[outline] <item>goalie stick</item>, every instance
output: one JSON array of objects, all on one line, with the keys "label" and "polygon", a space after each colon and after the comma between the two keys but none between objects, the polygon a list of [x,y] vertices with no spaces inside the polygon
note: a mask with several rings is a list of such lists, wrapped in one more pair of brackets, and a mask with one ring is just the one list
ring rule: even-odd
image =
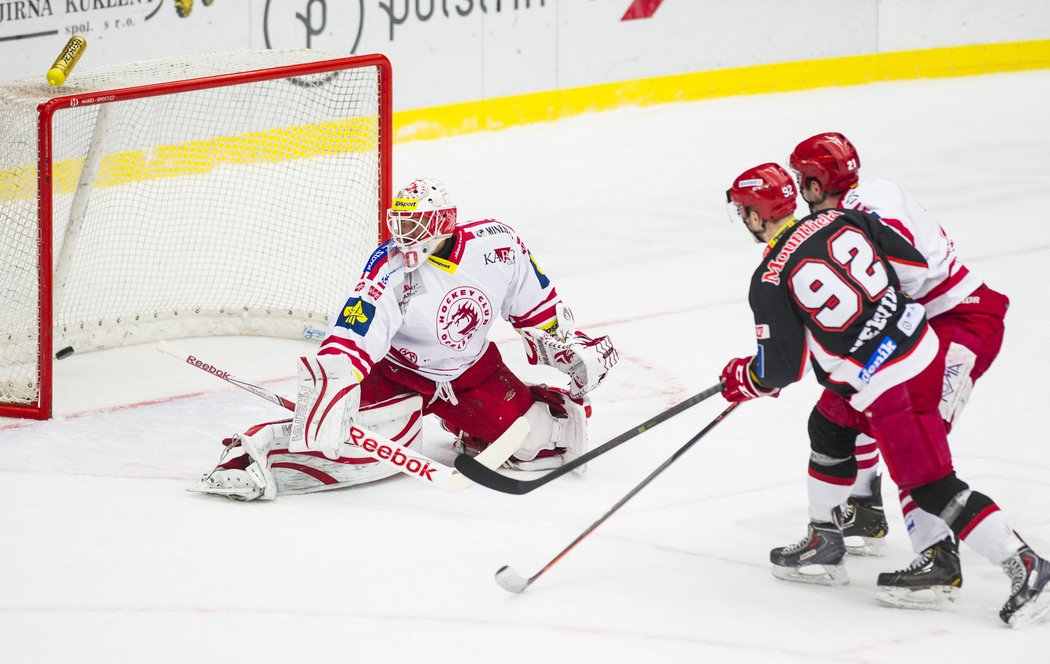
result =
[{"label": "goalie stick", "polygon": [[[375,453],[374,459],[382,463],[393,466],[399,471],[450,492],[459,491],[471,485],[471,481],[455,469],[399,444],[373,431],[352,424],[348,442],[359,446],[369,453]],[[263,387],[242,380],[223,370],[161,340],[156,349],[288,410],[294,412],[295,402]],[[477,456],[480,467],[493,468],[500,467],[518,448],[529,431],[527,423],[519,417],[500,437]]]},{"label": "goalie stick", "polygon": [[723,384],[719,382],[657,415],[640,425],[629,430],[538,478],[530,480],[517,479],[497,472],[494,468],[486,466],[465,454],[460,454],[455,460],[454,465],[459,472],[480,485],[504,493],[522,495],[568,473],[616,447],[712,396],[721,392]]},{"label": "goalie stick", "polygon": [[593,523],[540,570],[527,579],[506,564],[495,572],[495,580],[503,589],[513,593],[522,593],[540,577],[551,568],[580,542],[603,523],[668,467],[673,463],[718,424],[740,404],[732,403],[712,421],[622,498],[600,518]]}]

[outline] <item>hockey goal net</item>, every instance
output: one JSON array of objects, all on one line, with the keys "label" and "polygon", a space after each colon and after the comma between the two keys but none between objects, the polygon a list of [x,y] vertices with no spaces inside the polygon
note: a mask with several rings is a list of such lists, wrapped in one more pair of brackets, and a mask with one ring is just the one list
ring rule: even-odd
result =
[{"label": "hockey goal net", "polygon": [[356,269],[382,236],[382,218],[390,199],[391,125],[390,64],[382,55],[332,59],[316,52],[263,51],[215,54],[74,71],[64,88],[50,88],[42,77],[0,85],[0,274],[0,416],[50,417],[54,352],[81,352],[170,338],[227,334],[302,338],[323,334]]}]

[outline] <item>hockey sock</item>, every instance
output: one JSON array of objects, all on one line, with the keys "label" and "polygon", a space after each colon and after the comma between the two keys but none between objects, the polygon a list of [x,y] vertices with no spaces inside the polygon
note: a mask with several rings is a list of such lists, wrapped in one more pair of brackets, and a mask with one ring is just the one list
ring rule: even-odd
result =
[{"label": "hockey sock", "polygon": [[857,462],[857,476],[850,495],[857,498],[869,498],[872,494],[872,483],[879,469],[880,455],[875,439],[864,434],[859,434],[856,440],[855,455]]},{"label": "hockey sock", "polygon": [[899,496],[905,523],[913,550],[917,555],[935,543],[944,539],[951,534],[951,530],[943,519],[920,508],[906,491],[900,491]]},{"label": "hockey sock", "polygon": [[820,522],[832,522],[832,510],[848,500],[856,475],[856,460],[852,457],[845,459],[835,460],[824,457],[818,460],[813,452],[810,462],[807,485],[809,504],[809,515],[812,520]]}]

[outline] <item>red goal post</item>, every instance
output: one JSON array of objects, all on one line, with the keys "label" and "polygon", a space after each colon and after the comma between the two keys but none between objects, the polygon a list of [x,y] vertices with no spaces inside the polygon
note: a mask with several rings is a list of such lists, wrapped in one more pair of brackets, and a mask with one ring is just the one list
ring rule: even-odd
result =
[{"label": "red goal post", "polygon": [[0,416],[48,419],[53,409],[53,354],[66,348],[79,352],[181,337],[225,334],[309,338],[322,334],[368,253],[385,237],[384,215],[390,202],[392,142],[391,64],[382,54],[337,58],[310,51],[249,51],[156,60],[91,70],[81,66],[62,89],[50,89],[42,77],[0,85],[0,265]]}]

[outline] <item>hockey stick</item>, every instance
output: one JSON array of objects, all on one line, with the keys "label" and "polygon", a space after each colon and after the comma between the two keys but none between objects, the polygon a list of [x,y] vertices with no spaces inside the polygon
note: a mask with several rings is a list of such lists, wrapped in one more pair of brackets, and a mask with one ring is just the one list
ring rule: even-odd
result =
[{"label": "hockey stick", "polygon": [[161,340],[157,347],[158,351],[165,353],[201,370],[217,377],[275,404],[294,412],[295,408],[295,402],[265,388],[238,379],[227,372],[213,365],[206,363],[194,356]]},{"label": "hockey stick", "polygon": [[580,542],[596,529],[620,508],[688,450],[733,411],[740,403],[731,403],[728,407],[676,452],[622,498],[600,518],[592,524],[540,570],[526,580],[512,568],[506,565],[500,568],[495,574],[496,581],[503,589],[513,593],[521,593],[552,567]]},{"label": "hockey stick", "polygon": [[[471,481],[452,468],[395,442],[373,431],[352,425],[348,442],[359,446],[369,453],[374,453],[373,458],[382,463],[393,466],[401,472],[448,491],[459,491],[471,485]],[[294,412],[296,407],[294,402],[268,389],[239,379],[225,371],[161,340],[157,349],[203,371],[228,382],[272,403]],[[512,456],[528,433],[528,425],[519,419],[478,456],[480,467],[498,467]]]},{"label": "hockey stick", "polygon": [[464,454],[460,454],[455,460],[454,465],[458,471],[478,484],[500,492],[518,495],[527,493],[583,465],[618,446],[714,395],[720,393],[724,385],[719,382],[657,415],[640,425],[623,433],[607,442],[574,459],[538,478],[530,480],[517,479],[504,475]]}]

